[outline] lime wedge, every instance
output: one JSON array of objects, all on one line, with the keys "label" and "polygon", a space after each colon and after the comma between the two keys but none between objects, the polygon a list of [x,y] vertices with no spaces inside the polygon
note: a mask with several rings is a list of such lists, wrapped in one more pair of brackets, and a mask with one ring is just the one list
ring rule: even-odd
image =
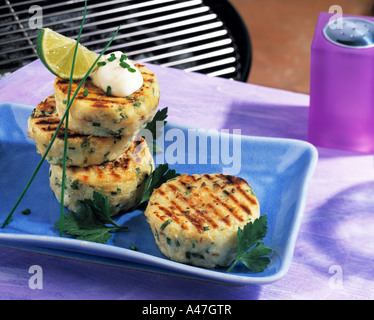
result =
[{"label": "lime wedge", "polygon": [[[64,36],[48,28],[44,28],[39,33],[37,39],[37,52],[39,57],[45,66],[55,75],[64,79],[70,79],[70,76],[76,42],[75,40]],[[98,56],[96,53],[89,50],[85,47],[79,44],[75,62],[73,80],[79,80],[83,78]]]}]

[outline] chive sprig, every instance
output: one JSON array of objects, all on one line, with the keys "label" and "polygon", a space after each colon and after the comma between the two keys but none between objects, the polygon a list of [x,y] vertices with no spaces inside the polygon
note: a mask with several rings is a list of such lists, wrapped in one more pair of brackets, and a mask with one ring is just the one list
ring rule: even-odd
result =
[{"label": "chive sprig", "polygon": [[[68,134],[69,113],[68,109],[67,116],[65,122],[64,142],[63,165],[62,172],[61,195],[60,203],[59,236],[62,237],[63,231],[64,206],[64,199],[66,179],[66,166],[67,156]],[[77,51],[78,51],[79,43],[83,28],[86,16],[87,8],[87,0],[85,0],[85,4],[83,17],[81,25],[76,42],[72,63],[71,71],[70,75],[68,93],[67,101],[67,105],[69,105],[72,86],[73,81],[73,77],[76,59]]]}]

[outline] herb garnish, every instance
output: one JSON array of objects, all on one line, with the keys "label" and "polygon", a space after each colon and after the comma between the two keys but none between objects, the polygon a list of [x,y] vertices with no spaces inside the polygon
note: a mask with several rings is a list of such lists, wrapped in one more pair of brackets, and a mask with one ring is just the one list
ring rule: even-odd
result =
[{"label": "herb garnish", "polygon": [[233,263],[227,271],[230,272],[234,267],[237,263],[241,262],[249,269],[255,272],[261,272],[265,270],[270,262],[271,262],[270,258],[264,256],[270,255],[274,250],[263,244],[262,239],[266,236],[267,230],[267,214],[261,216],[252,223],[252,222],[247,223],[242,229],[238,228],[237,234],[238,244],[238,248],[236,257]]},{"label": "herb garnish", "polygon": [[[167,117],[168,109],[168,107],[166,107],[161,110],[158,110],[151,122],[150,122],[146,125],[145,129],[150,131],[152,134],[154,140],[161,136],[162,132],[160,129],[167,124],[167,121],[164,121]],[[163,122],[162,126],[158,126],[157,123],[158,122],[162,122],[163,121]]]},{"label": "herb garnish", "polygon": [[[143,130],[147,130],[151,132],[153,139],[153,141],[147,141],[148,146],[149,145],[153,144],[153,154],[158,154],[156,153],[162,152],[162,148],[157,144],[155,140],[157,140],[162,134],[162,127],[166,125],[167,123],[168,122],[164,120],[167,118],[168,107],[166,107],[161,110],[158,110],[151,122],[149,122]],[[145,139],[146,139],[147,135],[142,135],[141,130],[140,130],[139,134]],[[162,125],[160,125],[160,122],[162,122]]]},{"label": "herb garnish", "polygon": [[166,220],[161,226],[160,229],[162,232],[169,224],[173,222],[171,219]]},{"label": "herb garnish", "polygon": [[108,57],[107,61],[111,62],[117,59],[116,58],[116,57],[114,53],[111,53],[109,59]]},{"label": "herb garnish", "polygon": [[[106,243],[112,236],[111,232],[113,231],[129,229],[125,226],[121,226],[114,222],[110,215],[109,202],[108,196],[105,197],[94,190],[93,196],[93,200],[89,199],[82,200],[78,202],[78,207],[75,213],[73,212],[64,213],[63,227],[63,231],[78,238],[76,239],[102,243]],[[59,220],[54,226],[59,226],[60,222]]]},{"label": "herb garnish", "polygon": [[130,68],[130,65],[127,63],[123,61],[121,61],[119,65],[123,68],[126,69]]},{"label": "herb garnish", "polygon": [[31,211],[28,207],[27,209],[22,210],[22,214],[27,215],[31,213]]},{"label": "herb garnish", "polygon": [[111,89],[112,91],[111,86],[107,86],[106,92],[106,96],[110,96],[111,94]]},{"label": "herb garnish", "polygon": [[145,184],[145,188],[142,195],[141,199],[137,206],[138,207],[143,204],[148,202],[153,192],[153,190],[158,188],[164,183],[169,180],[181,175],[178,173],[173,169],[169,169],[169,165],[167,163],[163,164],[160,164],[150,175],[147,179]]}]

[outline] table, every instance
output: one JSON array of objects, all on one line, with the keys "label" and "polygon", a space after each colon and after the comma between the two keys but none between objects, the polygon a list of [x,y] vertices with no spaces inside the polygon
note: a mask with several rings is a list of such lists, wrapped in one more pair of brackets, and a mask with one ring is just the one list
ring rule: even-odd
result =
[{"label": "table", "polygon": [[[242,286],[222,284],[136,270],[49,254],[32,252],[23,249],[0,246],[0,299],[116,299],[139,300],[157,299],[200,300],[335,299],[374,299],[374,167],[373,156],[346,151],[318,147],[319,160],[309,189],[305,212],[296,245],[292,264],[287,274],[281,279],[271,284]],[[150,69],[157,75],[161,88],[160,107],[169,106],[168,120],[208,129],[232,129],[240,128],[245,135],[291,138],[307,140],[309,95],[302,94],[219,78],[210,78],[204,75],[151,65]],[[53,92],[53,77],[37,59],[0,81],[0,101],[36,104]],[[43,290],[30,290],[28,283],[30,278],[29,269],[33,265],[43,265]]]}]

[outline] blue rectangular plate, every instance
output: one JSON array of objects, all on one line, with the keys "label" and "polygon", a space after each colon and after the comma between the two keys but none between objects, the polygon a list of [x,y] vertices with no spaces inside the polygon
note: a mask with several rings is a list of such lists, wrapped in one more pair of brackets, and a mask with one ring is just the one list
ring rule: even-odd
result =
[{"label": "blue rectangular plate", "polygon": [[[271,257],[272,262],[264,272],[252,273],[241,265],[236,266],[231,273],[226,273],[226,269],[206,269],[174,262],[163,256],[156,245],[149,226],[142,211],[138,210],[119,216],[115,222],[129,227],[128,231],[114,233],[106,245],[77,240],[67,236],[59,237],[57,228],[53,225],[59,218],[59,204],[50,188],[48,174],[49,164],[45,162],[15,213],[13,221],[4,229],[0,229],[0,243],[24,248],[30,250],[54,252],[69,257],[75,257],[149,271],[235,284],[268,283],[278,280],[286,274],[291,264],[295,244],[302,218],[309,184],[317,162],[318,154],[316,149],[309,143],[297,140],[241,136],[218,132],[197,131],[200,137],[209,137],[206,151],[198,138],[196,144],[180,141],[180,134],[187,136],[196,129],[169,122],[165,128],[165,152],[154,157],[157,165],[162,157],[179,173],[195,174],[222,172],[240,163],[240,172],[236,174],[251,184],[261,205],[261,214],[267,214],[269,230],[264,242],[277,252]],[[27,120],[34,106],[11,103],[1,103],[0,134],[0,223],[2,224],[24,188],[41,157],[36,151],[34,141],[27,137]],[[233,153],[233,144],[241,142],[240,161],[229,162],[230,158],[212,151],[209,141],[218,139],[220,146],[228,142]],[[206,164],[193,164],[187,160],[192,151],[197,153],[197,163],[201,156],[207,156]],[[31,208],[31,214],[25,216],[20,212],[26,208]],[[137,247],[138,251],[129,250],[131,243]]]}]

